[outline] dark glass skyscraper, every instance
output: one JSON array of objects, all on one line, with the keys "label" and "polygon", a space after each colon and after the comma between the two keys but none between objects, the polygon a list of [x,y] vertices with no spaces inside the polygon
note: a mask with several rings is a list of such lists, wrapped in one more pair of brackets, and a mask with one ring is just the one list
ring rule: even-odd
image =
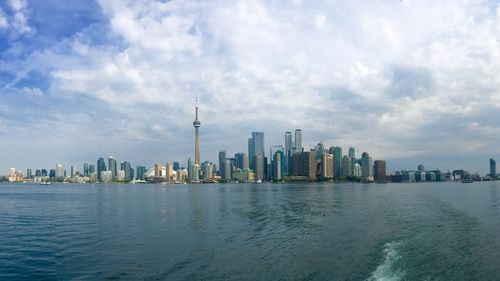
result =
[{"label": "dark glass skyscraper", "polygon": [[108,158],[108,168],[111,173],[112,180],[117,180],[117,163],[115,158],[111,156],[109,157]]},{"label": "dark glass skyscraper", "polygon": [[285,174],[287,175],[291,175],[292,152],[293,146],[292,136],[291,132],[286,132],[285,135]]},{"label": "dark glass skyscraper", "polygon": [[[249,148],[249,156],[251,169],[253,169],[255,173],[257,173],[256,169],[257,165],[255,161],[257,155],[261,155],[261,157],[259,157],[259,161],[264,161],[265,157],[264,136],[264,132],[252,132],[252,138],[248,140]],[[262,167],[266,167],[267,163],[263,162],[264,163],[259,163],[259,168]]]},{"label": "dark glass skyscraper", "polygon": [[225,163],[226,155],[226,151],[224,150],[220,150],[218,154],[218,161],[219,167],[218,165],[219,171],[219,175],[222,176],[224,175]]},{"label": "dark glass skyscraper", "polygon": [[497,172],[496,171],[496,161],[494,159],[490,158],[489,160],[490,166],[490,174],[491,178],[496,179]]},{"label": "dark glass skyscraper", "polygon": [[103,158],[102,157],[98,159],[97,164],[97,177],[98,181],[102,182],[102,177],[101,172],[105,171],[107,170],[105,162]]}]

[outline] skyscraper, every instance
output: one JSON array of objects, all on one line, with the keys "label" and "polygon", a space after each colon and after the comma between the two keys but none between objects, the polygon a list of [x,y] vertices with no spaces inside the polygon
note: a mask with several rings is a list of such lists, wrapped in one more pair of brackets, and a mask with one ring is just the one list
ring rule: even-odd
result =
[{"label": "skyscraper", "polygon": [[375,181],[380,182],[385,182],[386,180],[386,161],[384,160],[377,160],[375,161],[374,162],[374,177]]},{"label": "skyscraper", "polygon": [[302,152],[302,133],[301,129],[296,129],[295,132],[295,152]]},{"label": "skyscraper", "polygon": [[195,157],[194,164],[199,166],[200,168],[200,150],[199,131],[199,127],[201,126],[201,122],[198,119],[198,110],[197,101],[198,99],[196,95],[195,108],[195,120],[193,121],[193,125],[195,129]]},{"label": "skyscraper", "polygon": [[63,165],[59,164],[56,165],[55,174],[55,178],[60,179],[62,179],[64,176],[64,170]]},{"label": "skyscraper", "polygon": [[111,156],[109,156],[108,159],[108,169],[111,173],[111,179],[112,181],[117,180],[117,162],[115,158]]},{"label": "skyscraper", "polygon": [[224,150],[220,150],[218,154],[218,159],[219,167],[218,165],[219,170],[219,174],[220,176],[224,176],[225,161],[226,157],[226,151]]},{"label": "skyscraper", "polygon": [[89,174],[89,165],[88,163],[84,163],[83,168],[83,174],[85,177],[89,176],[90,172]]},{"label": "skyscraper", "polygon": [[252,138],[250,138],[248,142],[249,146],[249,156],[251,169],[253,169],[256,174],[256,180],[258,176],[256,171],[257,163],[255,163],[256,156],[260,154],[262,157],[258,159],[264,161],[260,164],[262,164],[263,169],[265,169],[267,163],[263,162],[265,161],[264,139],[264,132],[252,132]]},{"label": "skyscraper", "polygon": [[137,166],[136,169],[136,176],[138,180],[144,180],[145,175],[146,171],[146,167],[144,166]]},{"label": "skyscraper", "polygon": [[102,172],[107,170],[105,162],[105,161],[102,157],[98,159],[97,164],[97,177],[99,182],[102,182]]},{"label": "skyscraper", "polygon": [[236,153],[235,156],[236,164],[235,162],[235,167],[238,169],[248,169],[249,167],[249,163],[248,154],[246,153]]},{"label": "skyscraper", "polygon": [[354,162],[355,158],[355,148],[353,147],[349,147],[348,154],[348,156],[352,159],[350,160]]},{"label": "skyscraper", "polygon": [[272,159],[272,178],[277,181],[282,179],[284,175],[285,161],[285,154],[283,150],[277,150],[273,155],[272,153],[273,158]]},{"label": "skyscraper", "polygon": [[372,177],[373,175],[373,166],[372,159],[367,152],[363,152],[362,154],[361,161],[362,173],[362,177]]},{"label": "skyscraper", "polygon": [[285,174],[287,175],[291,175],[291,165],[292,153],[293,145],[292,136],[291,132],[286,132],[285,135]]},{"label": "skyscraper", "polygon": [[352,162],[350,157],[346,155],[342,157],[342,176],[344,177],[348,177],[353,175],[353,171]]},{"label": "skyscraper", "polygon": [[338,177],[342,176],[342,148],[339,146],[336,147],[330,148],[332,155],[333,153],[334,161],[334,177],[338,178]]},{"label": "skyscraper", "polygon": [[490,166],[490,176],[492,179],[496,179],[497,172],[496,171],[496,161],[494,159],[490,158],[489,160]]},{"label": "skyscraper", "polygon": [[320,174],[322,179],[332,179],[333,177],[333,171],[334,173],[333,166],[334,165],[333,160],[334,160],[333,155],[325,152],[324,151],[321,155],[321,172]]}]

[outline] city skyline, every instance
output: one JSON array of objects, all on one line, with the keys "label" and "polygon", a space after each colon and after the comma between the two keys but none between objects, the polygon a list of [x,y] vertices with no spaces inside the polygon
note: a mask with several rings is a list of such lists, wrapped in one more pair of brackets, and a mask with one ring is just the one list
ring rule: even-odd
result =
[{"label": "city skyline", "polygon": [[498,39],[500,18],[495,1],[394,1],[348,3],[337,1],[323,3],[296,1],[282,1],[277,5],[263,1],[236,1],[232,3],[169,2],[73,1],[69,4],[55,1],[8,0],[0,4],[0,145],[0,175],[12,167],[51,167],[60,162],[66,167],[95,160],[96,156],[110,156],[150,166],[160,160],[183,161],[192,155],[192,102],[198,89],[204,124],[200,131],[201,159],[217,163],[218,150],[224,149],[230,154],[245,151],[249,132],[265,132],[267,148],[272,145],[285,145],[283,134],[299,128],[303,130],[302,146],[307,149],[322,141],[329,146],[340,146],[346,151],[351,146],[386,160],[388,171],[411,168],[420,162],[431,168],[468,170],[488,174],[488,158],[498,159],[500,130],[495,121],[499,116],[500,99],[498,73]]}]

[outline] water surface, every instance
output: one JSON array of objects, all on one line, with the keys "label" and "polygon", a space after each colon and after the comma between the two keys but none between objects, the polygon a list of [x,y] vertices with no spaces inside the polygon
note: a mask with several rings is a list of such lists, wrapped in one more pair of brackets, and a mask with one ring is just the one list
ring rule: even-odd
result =
[{"label": "water surface", "polygon": [[46,186],[26,184],[0,185],[0,280],[137,279],[182,280],[497,280],[500,274],[500,186],[496,181],[470,184],[451,183],[401,184],[250,184],[176,185],[93,185],[61,184]]}]

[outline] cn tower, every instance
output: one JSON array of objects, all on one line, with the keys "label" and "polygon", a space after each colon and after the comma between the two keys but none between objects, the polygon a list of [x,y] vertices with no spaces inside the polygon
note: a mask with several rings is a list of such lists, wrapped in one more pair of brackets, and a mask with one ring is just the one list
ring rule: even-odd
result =
[{"label": "cn tower", "polygon": [[201,122],[198,119],[198,110],[197,101],[198,99],[196,94],[195,107],[195,120],[193,121],[193,125],[195,129],[195,162],[194,164],[200,165],[200,151],[199,132],[199,127],[201,126]]}]

